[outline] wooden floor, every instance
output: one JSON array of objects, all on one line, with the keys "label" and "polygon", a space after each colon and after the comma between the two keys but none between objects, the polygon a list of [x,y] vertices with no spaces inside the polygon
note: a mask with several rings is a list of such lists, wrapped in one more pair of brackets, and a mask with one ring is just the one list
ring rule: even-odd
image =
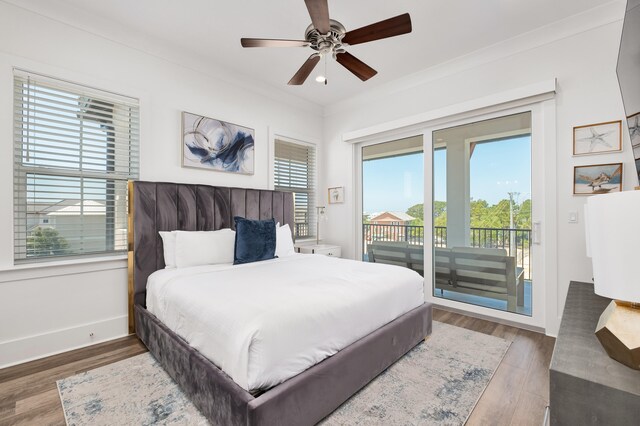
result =
[{"label": "wooden floor", "polygon": [[[504,338],[513,342],[506,355],[470,417],[466,425],[541,425],[544,418],[545,407],[548,403],[548,369],[555,340],[540,334],[440,310],[434,310],[434,320]],[[136,337],[132,336],[0,370],[0,425],[65,425],[64,418],[55,381],[60,379],[143,353],[147,350]]]},{"label": "wooden floor", "polygon": [[440,310],[434,310],[434,320],[503,338],[512,343],[484,393],[467,421],[467,425],[485,425],[542,426],[546,409],[549,399],[549,377],[548,368],[551,360],[555,339],[542,334]]}]

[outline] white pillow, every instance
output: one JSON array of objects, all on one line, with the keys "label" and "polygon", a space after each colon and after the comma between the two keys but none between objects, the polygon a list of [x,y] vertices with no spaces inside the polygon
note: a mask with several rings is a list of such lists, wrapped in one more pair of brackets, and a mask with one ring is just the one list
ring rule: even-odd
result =
[{"label": "white pillow", "polygon": [[227,228],[216,231],[176,231],[175,259],[177,268],[214,264],[232,264],[234,259],[235,231]]},{"label": "white pillow", "polygon": [[278,222],[276,229],[276,246],[275,255],[280,258],[290,256],[296,253],[295,251],[290,228],[288,224],[281,226],[280,227]]},{"label": "white pillow", "polygon": [[163,248],[165,267],[167,269],[176,268],[175,256],[176,236],[176,231],[158,231],[161,237],[163,242]]}]

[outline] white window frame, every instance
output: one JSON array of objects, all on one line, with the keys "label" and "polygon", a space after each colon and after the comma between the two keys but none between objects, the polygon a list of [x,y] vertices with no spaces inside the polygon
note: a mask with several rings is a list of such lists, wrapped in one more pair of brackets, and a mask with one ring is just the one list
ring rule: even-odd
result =
[{"label": "white window frame", "polygon": [[[555,156],[556,128],[555,80],[550,80],[454,105],[347,133],[342,136],[344,142],[353,145],[352,158],[354,165],[353,183],[354,187],[353,201],[355,208],[353,217],[355,242],[352,256],[357,259],[362,247],[362,227],[357,225],[362,218],[361,193],[362,184],[361,175],[361,147],[423,134],[425,161],[425,210],[424,241],[432,241],[431,201],[432,197],[432,131],[463,123],[496,117],[531,109],[536,117],[533,131],[538,132],[542,144],[533,155],[542,160],[545,171],[538,174],[538,180],[532,181],[532,186],[537,185],[545,194],[533,205],[537,213],[531,217],[538,230],[537,238],[545,245],[538,260],[541,264],[536,273],[536,280],[544,289],[533,302],[534,318],[432,297],[432,281],[425,278],[425,300],[438,305],[478,317],[544,332],[548,335],[555,336],[560,324],[560,313],[558,304],[557,259],[556,177],[556,160]],[[432,276],[432,250],[424,250],[425,277]]]},{"label": "white window frame", "polygon": [[[531,131],[532,191],[533,208],[532,213],[532,230],[536,221],[549,224],[552,220],[545,206],[554,201],[549,199],[549,187],[544,183],[545,176],[542,168],[549,169],[549,175],[555,176],[555,168],[552,168],[545,157],[545,107],[544,102],[554,103],[553,99],[519,106],[505,107],[481,114],[472,114],[424,128],[425,154],[425,174],[429,173],[428,179],[431,185],[425,185],[425,200],[429,200],[429,208],[425,202],[425,241],[432,241],[433,237],[432,203],[433,197],[432,176],[433,178],[432,159],[433,133],[439,130],[531,111],[532,127]],[[548,247],[547,242],[553,244],[553,239],[545,228],[545,236],[534,236],[532,231],[532,266],[536,274],[532,288],[532,312],[530,316],[457,301],[435,296],[433,288],[425,285],[425,295],[427,301],[439,306],[471,313],[481,317],[519,325],[544,332],[547,328],[547,294],[549,290],[545,284],[548,279],[547,263],[545,259]],[[424,273],[426,277],[433,277],[433,250],[425,250]]]},{"label": "white window frame", "polygon": [[[312,138],[302,135],[293,135],[289,132],[281,132],[271,129],[269,130],[269,166],[268,170],[269,178],[269,189],[275,190],[275,142],[278,140],[315,149],[315,163],[314,179],[315,183],[314,196],[314,206],[316,207],[325,205],[320,202],[320,185],[319,178],[320,156],[319,143]],[[302,237],[295,236],[296,242],[311,242],[316,240],[316,223],[310,223],[310,235]]]},{"label": "white window frame", "polygon": [[[113,217],[114,223],[114,246],[110,249],[89,251],[85,253],[72,253],[38,256],[27,256],[26,250],[27,242],[27,176],[41,174],[59,178],[104,180],[106,185],[110,182],[122,182],[125,189],[128,180],[137,179],[139,174],[140,104],[138,99],[112,92],[25,70],[14,68],[13,77],[13,87],[17,86],[21,80],[33,79],[35,87],[39,84],[43,87],[55,89],[93,100],[110,104],[115,107],[132,108],[133,115],[128,125],[114,124],[112,147],[107,141],[107,149],[129,149],[128,154],[120,157],[112,156],[105,153],[105,162],[110,156],[114,161],[125,160],[119,167],[116,162],[113,170],[96,171],[89,169],[60,168],[49,165],[32,165],[23,163],[23,157],[20,153],[24,148],[25,140],[29,143],[29,136],[25,139],[24,132],[25,115],[23,103],[18,96],[14,95],[14,137],[12,149],[14,174],[14,199],[13,220],[14,226],[13,247],[14,264],[27,265],[41,263],[64,262],[83,259],[120,257],[127,252],[126,241],[127,218],[126,213],[126,188],[122,194],[124,198],[117,206],[124,206],[124,217],[116,209]],[[117,238],[115,232],[123,229],[125,241],[115,242]],[[82,153],[85,148],[78,144],[78,158],[82,159]],[[81,212],[85,204],[85,198],[79,197]],[[48,137],[55,146],[55,135],[51,133]],[[126,173],[118,172],[123,166],[127,169]],[[48,224],[53,226],[56,222],[54,217]],[[90,115],[98,110],[88,109]],[[105,239],[109,236],[105,226]]]}]

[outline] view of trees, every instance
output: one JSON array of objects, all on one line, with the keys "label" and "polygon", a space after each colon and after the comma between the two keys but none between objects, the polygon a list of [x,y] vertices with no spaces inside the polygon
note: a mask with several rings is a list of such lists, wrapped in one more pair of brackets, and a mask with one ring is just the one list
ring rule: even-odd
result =
[{"label": "view of trees", "polygon": [[[483,228],[504,229],[510,227],[510,220],[509,199],[504,199],[494,205],[490,205],[487,201],[481,199],[479,200],[471,200],[470,204],[471,216],[471,228]],[[527,199],[520,203],[515,202],[513,207],[514,223],[514,228],[519,229],[531,229],[531,200]],[[443,201],[434,201],[434,225],[437,227],[447,227],[447,203]],[[416,226],[424,226],[424,205],[422,203],[411,206],[407,209],[406,213],[416,219],[409,224]],[[363,217],[363,224],[369,223],[369,217],[365,214]]]},{"label": "view of trees", "polygon": [[[471,216],[471,222],[470,224],[472,228],[509,228],[510,224],[510,212],[508,199],[504,199],[494,205],[490,205],[486,200],[472,200],[470,204]],[[514,203],[513,209],[514,219],[514,227],[518,229],[531,229],[531,200],[527,199],[520,203]],[[446,202],[442,201],[434,201],[434,225],[438,227],[447,227],[447,219]],[[423,203],[412,206],[405,212],[416,219],[411,224],[413,225],[424,226]]]},{"label": "view of trees", "polygon": [[34,255],[41,256],[66,254],[69,249],[69,243],[61,236],[57,230],[50,228],[46,228],[36,227],[27,238],[27,251],[28,255]]}]

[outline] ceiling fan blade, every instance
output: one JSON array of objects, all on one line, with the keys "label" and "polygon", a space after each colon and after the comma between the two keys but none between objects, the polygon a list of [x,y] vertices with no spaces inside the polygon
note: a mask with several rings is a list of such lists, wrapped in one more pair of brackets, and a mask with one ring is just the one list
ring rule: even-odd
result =
[{"label": "ceiling fan blade", "polygon": [[347,52],[342,53],[338,53],[336,56],[336,61],[346,68],[355,75],[363,81],[365,81],[377,74],[377,71],[367,65],[366,64]]},{"label": "ceiling fan blade", "polygon": [[313,24],[316,29],[322,34],[327,34],[330,29],[330,23],[328,5],[327,0],[305,0],[306,5]]},{"label": "ceiling fan blade", "polygon": [[288,83],[288,85],[302,85],[316,66],[320,59],[320,54],[315,53],[309,57]]},{"label": "ceiling fan blade", "polygon": [[409,13],[404,14],[385,20],[354,30],[347,32],[342,41],[347,44],[354,45],[372,41],[396,36],[412,32],[411,19]]},{"label": "ceiling fan blade", "polygon": [[305,47],[309,46],[309,42],[302,40],[271,39],[249,38],[241,38],[241,43],[242,47],[246,48],[257,47]]}]

